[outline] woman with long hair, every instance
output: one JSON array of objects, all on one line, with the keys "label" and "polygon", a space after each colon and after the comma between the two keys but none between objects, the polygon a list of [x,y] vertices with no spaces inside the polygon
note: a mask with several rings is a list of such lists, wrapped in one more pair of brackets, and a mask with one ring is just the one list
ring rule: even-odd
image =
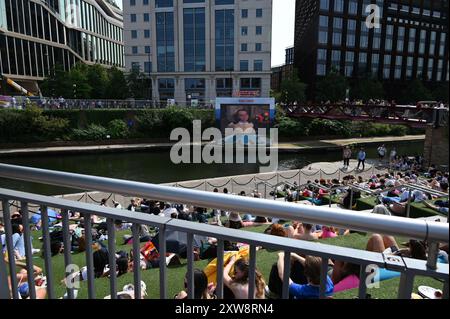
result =
[{"label": "woman with long hair", "polygon": [[[237,260],[235,256],[232,256],[229,261],[224,270],[224,283],[227,288],[229,288],[234,295],[235,299],[249,299],[248,293],[249,285],[249,270],[250,268],[248,260],[244,258],[241,258]],[[261,273],[255,269],[255,294],[252,299],[265,299],[265,287],[266,285]],[[234,272],[233,276],[228,275],[234,265]]]}]

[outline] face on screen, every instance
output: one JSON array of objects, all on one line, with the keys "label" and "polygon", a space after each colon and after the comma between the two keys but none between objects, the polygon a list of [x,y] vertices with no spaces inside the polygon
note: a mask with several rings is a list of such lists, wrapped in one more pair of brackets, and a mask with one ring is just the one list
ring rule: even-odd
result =
[{"label": "face on screen", "polygon": [[245,110],[239,110],[238,112],[238,116],[239,122],[248,122],[249,118],[249,115],[247,111]]}]

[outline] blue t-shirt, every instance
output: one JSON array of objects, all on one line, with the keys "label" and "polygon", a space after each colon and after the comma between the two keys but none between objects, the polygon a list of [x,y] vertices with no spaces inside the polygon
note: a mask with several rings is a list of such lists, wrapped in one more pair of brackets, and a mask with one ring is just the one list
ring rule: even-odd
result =
[{"label": "blue t-shirt", "polygon": [[[309,284],[304,284],[304,285],[292,283],[289,287],[289,292],[294,298],[295,299],[317,299],[319,298],[319,294],[320,288],[317,286],[313,286]],[[334,285],[330,277],[328,276],[327,275],[327,279],[325,295],[328,296],[332,296],[334,287]]]},{"label": "blue t-shirt", "polygon": [[358,159],[361,160],[365,160],[366,156],[366,153],[362,151],[361,150],[358,154]]}]

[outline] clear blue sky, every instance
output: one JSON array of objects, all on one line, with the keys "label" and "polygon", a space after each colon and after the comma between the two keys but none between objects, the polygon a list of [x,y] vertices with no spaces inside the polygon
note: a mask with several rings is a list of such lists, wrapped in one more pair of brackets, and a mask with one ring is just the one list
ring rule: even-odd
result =
[{"label": "clear blue sky", "polygon": [[[273,0],[273,16],[272,39],[272,66],[283,64],[285,59],[285,48],[293,45],[294,39],[295,11],[295,0]],[[122,6],[122,0],[116,0],[119,6]]]}]

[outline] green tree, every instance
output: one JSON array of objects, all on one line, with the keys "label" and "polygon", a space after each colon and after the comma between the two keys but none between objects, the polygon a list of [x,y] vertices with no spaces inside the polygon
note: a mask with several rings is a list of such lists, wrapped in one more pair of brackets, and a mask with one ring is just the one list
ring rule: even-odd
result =
[{"label": "green tree", "polygon": [[350,92],[352,99],[360,99],[364,101],[367,101],[371,99],[384,99],[384,90],[381,82],[374,78],[362,78],[356,80]]},{"label": "green tree", "polygon": [[72,84],[69,76],[67,72],[65,72],[63,66],[60,64],[55,64],[51,70],[49,76],[44,79],[40,86],[43,95],[50,97],[58,97],[60,96],[67,97],[70,95]]},{"label": "green tree", "polygon": [[91,94],[92,88],[88,81],[88,67],[83,64],[78,64],[73,68],[72,68],[69,74],[70,79],[72,86],[72,90],[69,96],[76,99],[87,99],[91,98]]},{"label": "green tree", "polygon": [[150,99],[151,97],[149,92],[150,86],[150,79],[142,72],[133,68],[130,73],[126,77],[130,94],[132,98],[139,99],[147,98]]},{"label": "green tree", "polygon": [[287,104],[291,104],[295,102],[305,102],[306,100],[305,89],[306,91],[306,84],[302,83],[295,73],[290,77],[282,81],[280,88],[280,102]]},{"label": "green tree", "polygon": [[105,95],[109,80],[108,75],[106,68],[98,64],[93,65],[87,68],[87,82],[92,89],[90,94],[91,98],[96,99],[109,98]]},{"label": "green tree", "polygon": [[321,101],[326,101],[335,102],[344,100],[346,96],[346,91],[348,87],[347,84],[346,78],[337,71],[333,70],[324,77],[318,81],[316,88],[316,100]]},{"label": "green tree", "polygon": [[418,79],[415,79],[409,82],[405,88],[401,93],[398,99],[400,103],[414,104],[419,101],[430,100],[434,99],[431,93],[423,84],[422,81]]},{"label": "green tree", "polygon": [[110,99],[127,99],[129,96],[129,92],[126,79],[124,73],[115,66],[108,71],[108,75],[109,79],[108,84],[106,88],[106,97]]}]

